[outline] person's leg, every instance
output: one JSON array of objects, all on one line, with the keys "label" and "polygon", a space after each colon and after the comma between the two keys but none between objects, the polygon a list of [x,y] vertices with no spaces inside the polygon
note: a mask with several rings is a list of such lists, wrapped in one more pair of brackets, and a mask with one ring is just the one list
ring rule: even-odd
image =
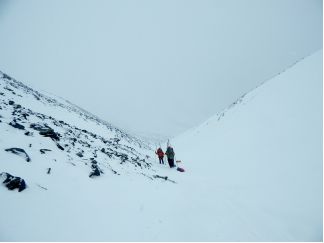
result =
[{"label": "person's leg", "polygon": [[159,163],[162,164],[162,159],[163,158],[159,157]]},{"label": "person's leg", "polygon": [[172,159],[169,159],[168,157],[168,163],[170,167],[171,169],[172,167]]},{"label": "person's leg", "polygon": [[173,158],[171,161],[172,167],[175,167],[174,160]]}]

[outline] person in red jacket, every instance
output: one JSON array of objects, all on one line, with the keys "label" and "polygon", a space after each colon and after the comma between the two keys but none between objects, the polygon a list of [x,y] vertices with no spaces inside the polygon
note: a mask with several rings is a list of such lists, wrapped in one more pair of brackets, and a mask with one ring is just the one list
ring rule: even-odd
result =
[{"label": "person in red jacket", "polygon": [[155,153],[158,155],[159,161],[160,164],[164,164],[164,159],[163,161],[164,155],[164,153],[162,149],[160,148],[159,147]]}]

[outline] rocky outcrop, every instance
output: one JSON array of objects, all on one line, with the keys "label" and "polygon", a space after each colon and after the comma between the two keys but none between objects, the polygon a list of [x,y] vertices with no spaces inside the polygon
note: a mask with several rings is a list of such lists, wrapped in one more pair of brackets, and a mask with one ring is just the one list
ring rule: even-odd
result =
[{"label": "rocky outcrop", "polygon": [[[114,175],[120,175],[129,170],[135,170],[137,175],[144,171],[149,174],[155,173],[152,168],[152,161],[146,153],[151,153],[149,144],[139,139],[128,134],[65,100],[60,99],[58,100],[42,94],[0,72],[0,90],[3,91],[0,95],[0,100],[1,120],[0,127],[4,129],[10,126],[20,130],[13,133],[18,136],[22,135],[22,145],[8,145],[8,147],[15,146],[24,146],[28,153],[32,154],[35,161],[39,158],[43,158],[60,163],[68,163],[74,166],[87,165],[90,178],[102,175],[107,170],[111,171]],[[20,156],[30,163],[31,159],[23,148],[8,148],[6,151]],[[52,170],[49,165],[44,163],[44,172],[52,176]],[[35,102],[35,105],[29,106],[29,101]],[[65,113],[69,115],[67,120],[65,120]],[[35,151],[43,156],[37,157]],[[161,179],[150,176],[150,179]],[[43,109],[38,109],[37,103]],[[9,129],[10,133],[14,129]],[[49,154],[45,157],[43,154]]]}]

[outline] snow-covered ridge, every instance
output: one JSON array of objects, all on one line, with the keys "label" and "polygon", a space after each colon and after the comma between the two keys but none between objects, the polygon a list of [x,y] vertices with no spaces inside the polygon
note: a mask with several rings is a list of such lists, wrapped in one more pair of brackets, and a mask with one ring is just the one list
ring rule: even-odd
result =
[{"label": "snow-covered ridge", "polygon": [[[76,105],[62,98],[49,94],[45,95],[29,87],[21,82],[16,80],[4,73],[0,72],[0,76],[2,81],[6,82],[7,86],[15,88],[17,90],[23,91],[25,95],[33,96],[36,100],[46,105],[50,105],[56,107],[60,107],[76,114],[80,117],[85,120],[90,121],[107,129],[116,133],[116,136],[124,138],[130,142],[137,143],[139,147],[143,146],[148,149],[151,149],[148,143],[143,141],[140,139],[130,135],[120,129],[101,119],[87,111]],[[45,110],[44,113],[48,112],[50,111]]]},{"label": "snow-covered ridge", "polygon": [[176,138],[183,136],[184,136],[193,132],[199,132],[200,128],[207,126],[210,122],[214,122],[216,121],[218,122],[224,118],[226,114],[231,112],[234,108],[238,108],[237,106],[241,105],[245,105],[256,96],[259,91],[259,89],[264,89],[264,86],[268,85],[268,81],[270,83],[274,80],[276,80],[279,76],[279,78],[284,74],[287,72],[291,72],[291,69],[305,60],[315,55],[320,55],[322,51],[322,49],[320,49],[296,61],[286,68],[272,77],[262,82],[248,91],[244,93],[222,110],[218,112],[199,125],[191,128],[187,130],[183,133],[177,136]]},{"label": "snow-covered ridge", "polygon": [[[49,95],[45,95],[12,78],[0,71],[0,130],[2,135],[0,139],[0,153],[6,156],[10,153],[5,149],[17,148],[22,150],[26,155],[30,157],[31,163],[42,163],[43,159],[62,163],[66,162],[76,167],[81,166],[86,176],[95,174],[112,173],[116,175],[136,173],[153,179],[155,171],[152,167],[152,150],[149,143],[126,133],[77,106],[61,98],[54,98]],[[31,175],[26,172],[16,174],[20,169],[16,166],[11,166],[7,164],[3,164],[0,172],[5,172],[31,180]],[[49,173],[55,170],[49,161],[42,170]],[[18,152],[10,151],[16,154],[11,159],[16,159]],[[45,153],[48,158],[43,158]],[[38,177],[34,175],[36,181]]]},{"label": "snow-covered ridge", "polygon": [[[212,241],[323,241],[323,149],[322,91],[323,74],[322,50],[319,50],[280,74],[251,91],[241,97],[221,113],[215,115],[199,126],[175,138],[171,141],[177,149],[177,154],[186,164],[187,172],[190,171],[192,180],[196,180],[195,187],[200,189],[195,192],[204,194],[205,198],[196,203],[202,207],[208,200],[209,208],[204,209],[211,213],[204,218],[205,223],[201,228],[206,228],[210,225],[217,225],[214,229],[215,235],[209,234],[210,238],[203,238]],[[202,237],[208,234],[207,230],[201,233]]]}]

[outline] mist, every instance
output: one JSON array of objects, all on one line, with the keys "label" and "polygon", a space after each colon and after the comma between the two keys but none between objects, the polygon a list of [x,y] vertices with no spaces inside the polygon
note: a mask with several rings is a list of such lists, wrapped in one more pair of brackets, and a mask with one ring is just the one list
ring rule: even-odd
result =
[{"label": "mist", "polygon": [[31,86],[60,96],[80,106],[107,121],[132,133],[151,138],[164,139],[175,136],[202,122],[223,109],[244,93],[280,72],[302,58],[322,48],[322,1],[318,0],[189,0],[137,0],[106,1],[100,0],[75,0],[65,1],[17,0],[7,1],[1,0],[0,5],[0,70]]}]

